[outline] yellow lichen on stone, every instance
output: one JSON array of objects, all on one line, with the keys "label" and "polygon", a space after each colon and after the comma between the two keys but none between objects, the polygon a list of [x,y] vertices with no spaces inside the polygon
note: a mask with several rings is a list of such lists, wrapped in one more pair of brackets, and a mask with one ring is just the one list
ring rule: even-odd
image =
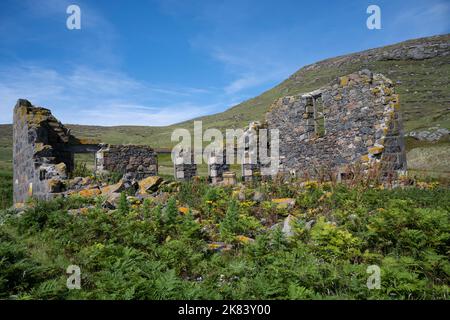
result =
[{"label": "yellow lichen on stone", "polygon": [[36,152],[40,152],[47,148],[51,148],[51,146],[43,144],[45,143],[35,143],[34,146],[34,151]]},{"label": "yellow lichen on stone", "polygon": [[400,95],[396,94],[394,96],[393,94],[393,99],[391,101],[391,106],[395,109],[399,109],[400,106],[399,101],[399,96]]},{"label": "yellow lichen on stone", "polygon": [[24,106],[20,106],[17,111],[17,113],[22,120],[24,120],[26,118],[27,112],[27,108]]},{"label": "yellow lichen on stone", "polygon": [[77,143],[79,144],[86,145],[95,144],[99,144],[100,141],[95,139],[89,138],[77,138]]},{"label": "yellow lichen on stone", "polygon": [[66,169],[67,171],[66,164],[62,162],[61,162],[56,165],[55,166],[57,172],[61,175],[67,174],[66,173]]},{"label": "yellow lichen on stone", "polygon": [[22,202],[17,202],[19,203],[16,203],[12,206],[16,209],[24,209],[26,208],[26,204]]},{"label": "yellow lichen on stone", "polygon": [[367,154],[362,156],[361,157],[361,161],[366,162],[370,161],[369,160],[369,155]]},{"label": "yellow lichen on stone", "polygon": [[295,203],[295,199],[289,198],[279,198],[277,199],[272,199],[272,203],[276,204],[277,208],[280,209],[285,209],[294,207]]},{"label": "yellow lichen on stone", "polygon": [[371,92],[375,95],[376,95],[380,92],[380,88],[379,87],[375,87],[371,89]]},{"label": "yellow lichen on stone", "polygon": [[339,101],[342,100],[342,96],[343,95],[339,94],[335,96],[334,99],[335,101]]},{"label": "yellow lichen on stone", "polygon": [[392,93],[393,92],[391,88],[387,87],[383,87],[383,91],[385,95],[391,95]]},{"label": "yellow lichen on stone", "polygon": [[277,203],[281,203],[291,200],[291,198],[278,198],[276,199],[272,199],[272,202]]},{"label": "yellow lichen on stone", "polygon": [[189,210],[189,208],[185,207],[179,207],[178,210],[179,212],[185,215],[188,214]]},{"label": "yellow lichen on stone", "polygon": [[369,148],[368,152],[370,153],[368,154],[376,155],[381,153],[384,149],[384,147],[382,146],[376,146]]},{"label": "yellow lichen on stone", "polygon": [[60,182],[60,180],[58,179],[49,179],[47,182],[48,185],[50,189],[51,189],[57,186]]},{"label": "yellow lichen on stone", "polygon": [[349,82],[349,78],[347,76],[343,76],[339,78],[340,80],[339,79],[340,83],[340,86],[343,87],[347,86]]},{"label": "yellow lichen on stone", "polygon": [[236,240],[240,243],[243,244],[247,244],[254,241],[254,239],[241,235],[237,235],[239,236],[236,236]]},{"label": "yellow lichen on stone", "polygon": [[91,188],[93,189],[86,189],[82,190],[79,192],[78,193],[79,196],[87,198],[92,197],[94,197],[101,194],[101,193],[100,189],[96,188]]},{"label": "yellow lichen on stone", "polygon": [[101,193],[101,194],[105,195],[109,195],[109,194],[118,192],[119,190],[122,186],[122,182],[121,181],[117,183],[112,185],[108,185],[100,189]]},{"label": "yellow lichen on stone", "polygon": [[32,197],[33,193],[33,183],[31,182],[29,183],[28,192],[28,196],[31,197]]},{"label": "yellow lichen on stone", "polygon": [[38,109],[31,113],[27,113],[27,120],[29,124],[34,125],[39,125],[43,122],[47,121],[49,117],[49,113],[48,110],[44,110]]},{"label": "yellow lichen on stone", "polygon": [[51,178],[53,179],[48,180],[47,184],[48,184],[49,191],[50,193],[54,193],[61,192],[61,191],[63,187],[63,182],[59,179],[55,178]]}]

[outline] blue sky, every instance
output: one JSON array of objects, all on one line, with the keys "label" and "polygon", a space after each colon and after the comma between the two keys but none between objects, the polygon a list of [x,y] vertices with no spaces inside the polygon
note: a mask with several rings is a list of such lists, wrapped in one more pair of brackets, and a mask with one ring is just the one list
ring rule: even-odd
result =
[{"label": "blue sky", "polygon": [[[118,1],[104,0],[89,1],[41,0],[0,0],[0,123],[12,123],[12,107],[18,98],[27,98],[34,104],[51,108],[54,114],[65,123],[108,125],[167,125],[203,115],[219,112],[261,93],[282,81],[301,67],[322,59],[414,38],[450,32],[450,0],[368,1],[328,1],[200,0]],[[381,7],[382,30],[370,30],[366,28],[367,8],[371,3]],[[81,30],[68,30],[66,26],[67,8],[71,3],[81,7]]]}]

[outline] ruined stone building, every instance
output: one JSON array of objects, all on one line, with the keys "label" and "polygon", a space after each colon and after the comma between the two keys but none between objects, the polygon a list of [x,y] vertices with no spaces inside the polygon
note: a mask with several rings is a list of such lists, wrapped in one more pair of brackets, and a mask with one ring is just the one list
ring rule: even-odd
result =
[{"label": "ruined stone building", "polygon": [[329,85],[308,93],[280,98],[271,107],[266,116],[266,126],[270,129],[279,129],[280,167],[284,172],[293,172],[297,175],[313,177],[324,172],[337,174],[338,180],[351,166],[360,165],[363,170],[378,165],[382,176],[396,176],[406,170],[406,159],[401,117],[399,110],[399,97],[395,92],[392,81],[380,74],[374,74],[367,69],[359,72],[340,77]]},{"label": "ruined stone building", "polygon": [[[334,175],[337,179],[346,178],[351,166],[359,166],[364,173],[373,168],[378,168],[381,176],[395,178],[407,168],[398,96],[391,81],[382,75],[363,70],[340,78],[329,85],[308,93],[283,97],[274,102],[266,116],[265,123],[252,122],[244,134],[244,151],[242,157],[242,181],[250,181],[264,172],[259,148],[252,148],[250,141],[259,142],[261,138],[260,129],[279,130],[279,174],[294,174],[300,177],[313,178],[323,174]],[[34,107],[28,100],[19,100],[14,109],[13,142],[14,180],[14,203],[23,202],[31,196],[46,199],[65,190],[67,180],[74,168],[74,153],[95,153],[95,169],[97,173],[117,172],[140,179],[158,174],[157,153],[150,146],[120,145],[109,145],[75,137],[46,108]],[[178,180],[190,180],[197,174],[197,168],[191,150],[183,150],[174,161],[174,177]],[[221,182],[229,170],[225,150],[223,156],[211,155],[208,161],[208,175],[212,183]],[[271,147],[267,141],[269,152]]]},{"label": "ruined stone building", "polygon": [[74,155],[78,153],[90,153],[95,154],[95,170],[100,173],[109,172],[132,173],[138,178],[154,175],[158,173],[157,156],[153,149],[147,146],[121,145],[123,146],[100,144],[95,141],[84,139],[78,139],[71,134],[69,130],[56,119],[48,109],[33,106],[28,100],[19,99],[14,109],[13,138],[14,203],[23,202],[31,196],[42,199],[48,199],[61,192],[66,188],[66,182],[74,168]]}]

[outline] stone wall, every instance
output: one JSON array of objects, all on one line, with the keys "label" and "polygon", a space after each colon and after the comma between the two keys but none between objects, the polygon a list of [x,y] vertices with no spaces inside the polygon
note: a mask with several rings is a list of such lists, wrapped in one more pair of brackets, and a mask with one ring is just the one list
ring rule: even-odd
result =
[{"label": "stone wall", "polygon": [[242,181],[251,181],[261,176],[261,165],[259,155],[259,130],[262,126],[262,124],[258,122],[251,122],[244,132],[244,137],[243,135],[244,142],[241,168],[242,172]]},{"label": "stone wall", "polygon": [[280,129],[280,163],[283,170],[302,176],[315,176],[324,172],[344,172],[349,165],[360,163],[365,170],[377,163],[381,165],[383,175],[396,174],[406,169],[406,161],[401,118],[399,110],[399,98],[394,89],[393,82],[380,74],[372,74],[368,69],[339,78],[332,84],[309,93],[283,97],[274,103],[267,114],[266,119],[269,129]]},{"label": "stone wall", "polygon": [[43,199],[50,199],[54,193],[61,192],[64,187],[63,181],[67,178],[69,172],[73,170],[74,164],[73,147],[82,152],[93,147],[89,142],[85,143],[77,139],[51,114],[50,110],[34,106],[27,100],[19,99],[14,109],[13,139],[14,203],[23,202],[31,196]]},{"label": "stone wall", "polygon": [[147,146],[137,145],[104,145],[96,154],[96,172],[116,172],[124,174],[127,173],[132,173],[136,179],[142,179],[149,176],[154,176],[158,174],[158,168],[157,153],[151,148]]},{"label": "stone wall", "polygon": [[123,145],[106,145],[87,139],[78,139],[52,115],[49,109],[33,106],[28,100],[19,99],[14,109],[13,139],[14,185],[14,203],[24,202],[31,197],[42,199],[49,199],[65,191],[69,184],[68,179],[74,168],[74,153],[96,153],[96,171],[111,171],[132,174],[134,179],[141,179],[158,174],[157,154],[152,148],[145,146]]},{"label": "stone wall", "polygon": [[226,149],[224,148],[222,156],[213,154],[208,157],[208,176],[210,181],[214,184],[222,181],[223,179],[223,174],[228,171],[229,171],[229,164],[226,163]]}]

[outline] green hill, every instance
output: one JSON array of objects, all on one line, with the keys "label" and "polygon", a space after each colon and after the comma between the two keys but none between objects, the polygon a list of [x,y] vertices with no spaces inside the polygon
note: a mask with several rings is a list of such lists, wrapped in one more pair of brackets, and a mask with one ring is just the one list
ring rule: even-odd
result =
[{"label": "green hill", "polygon": [[[176,128],[180,127],[192,130],[194,120],[202,120],[204,129],[213,127],[219,129],[243,127],[253,120],[261,120],[273,101],[282,96],[311,91],[328,83],[337,77],[365,68],[384,74],[396,83],[401,100],[405,130],[409,131],[438,126],[450,129],[450,34],[411,40],[392,45],[328,59],[303,67],[277,86],[252,99],[243,102],[221,113],[207,116],[164,127],[124,126],[109,127],[78,125],[68,125],[76,136],[86,138],[96,138],[107,143],[125,143],[146,144],[156,147],[169,147],[173,144],[170,141],[171,132]],[[0,125],[0,170],[11,158],[12,129],[10,125]],[[426,151],[429,143],[418,143],[408,139],[408,148],[419,147]],[[443,154],[449,158],[448,143],[440,143],[441,148],[437,151],[442,158],[442,148],[448,151]]]}]

